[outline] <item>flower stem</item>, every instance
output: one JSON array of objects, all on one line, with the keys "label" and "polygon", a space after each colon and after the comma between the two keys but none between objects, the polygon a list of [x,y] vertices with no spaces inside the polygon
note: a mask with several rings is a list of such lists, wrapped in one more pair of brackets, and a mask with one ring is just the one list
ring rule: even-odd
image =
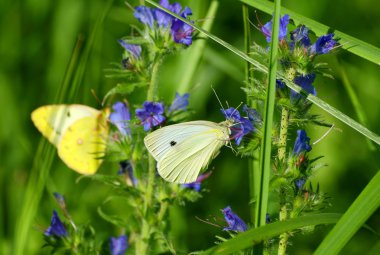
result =
[{"label": "flower stem", "polygon": [[[136,244],[136,254],[148,254],[149,241],[150,235],[150,225],[148,219],[148,210],[152,207],[152,203],[155,183],[156,163],[153,157],[150,154],[148,157],[148,169],[147,186],[145,192],[142,224],[141,231],[141,235],[139,240]],[[152,102],[157,101],[158,97],[158,72],[161,62],[161,58],[158,54],[152,66],[150,82],[147,94],[147,100]]]},{"label": "flower stem", "polygon": [[289,111],[287,107],[283,107],[282,109],[281,120],[280,134],[279,139],[280,137],[278,144],[278,159],[281,161],[283,161],[285,157],[286,151],[287,135],[288,131],[289,119]]},{"label": "flower stem", "polygon": [[[289,234],[286,232],[280,235],[279,245],[278,250],[278,255],[285,255],[288,241]],[[279,215],[279,220],[282,221],[286,220],[288,216],[286,203],[285,205],[284,203],[281,207]]]},{"label": "flower stem", "polygon": [[[287,137],[289,122],[289,110],[287,107],[283,107],[281,116],[280,135],[278,145],[278,158],[280,162],[284,161],[286,153],[286,149]],[[279,220],[282,221],[286,220],[288,217],[287,207],[285,197],[285,192],[280,192],[280,200],[282,205],[281,206],[279,216]],[[286,232],[280,235],[279,245],[278,250],[278,255],[285,255],[289,236],[290,235]]]}]

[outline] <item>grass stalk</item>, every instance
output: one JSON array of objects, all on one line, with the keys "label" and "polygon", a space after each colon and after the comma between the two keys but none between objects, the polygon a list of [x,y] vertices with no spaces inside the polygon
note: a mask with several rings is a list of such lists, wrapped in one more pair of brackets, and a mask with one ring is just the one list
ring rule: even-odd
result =
[{"label": "grass stalk", "polygon": [[278,39],[279,31],[281,0],[276,0],[275,3],[274,15],[273,19],[272,38],[270,48],[270,57],[268,81],[267,95],[265,101],[263,121],[263,139],[261,144],[260,159],[261,178],[260,195],[258,199],[257,213],[258,217],[257,222],[258,226],[262,226],[266,224],[266,216],[268,204],[269,190],[269,184],[271,168],[272,131],[275,101],[276,83],[277,63],[278,47],[279,41]]}]

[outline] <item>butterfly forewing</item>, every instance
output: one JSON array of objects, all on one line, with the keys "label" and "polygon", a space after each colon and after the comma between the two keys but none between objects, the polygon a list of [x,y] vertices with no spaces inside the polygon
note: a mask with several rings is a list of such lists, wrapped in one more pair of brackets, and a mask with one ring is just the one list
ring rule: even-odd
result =
[{"label": "butterfly forewing", "polygon": [[77,121],[85,117],[96,116],[101,112],[97,110],[83,105],[49,105],[40,107],[32,112],[32,120],[35,125],[40,132],[53,144],[57,146],[67,128]]},{"label": "butterfly forewing", "polygon": [[157,166],[159,174],[167,181],[181,183],[190,183],[195,181],[201,170],[206,167],[209,162],[218,154],[220,148],[228,141],[229,135],[229,131],[227,127],[213,122],[205,121],[194,121],[168,126],[160,129],[148,135],[144,140],[147,148],[158,162]]}]

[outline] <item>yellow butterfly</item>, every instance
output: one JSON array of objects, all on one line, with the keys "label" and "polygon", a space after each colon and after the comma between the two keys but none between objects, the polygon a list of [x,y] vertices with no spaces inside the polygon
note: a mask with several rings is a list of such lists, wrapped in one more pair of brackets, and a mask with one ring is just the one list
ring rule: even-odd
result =
[{"label": "yellow butterfly", "polygon": [[151,133],[144,138],[144,143],[148,150],[156,160],[158,173],[166,180],[170,182],[181,183],[191,183],[196,181],[201,170],[207,167],[208,163],[218,155],[220,150],[223,145],[227,145],[231,132],[230,128],[232,124],[231,119],[220,123],[216,123],[208,121],[194,121],[170,125],[159,129]]},{"label": "yellow butterfly", "polygon": [[107,121],[109,110],[100,111],[84,105],[65,105],[49,105],[40,107],[32,112],[31,117],[34,124],[41,133],[45,137],[57,148],[59,156],[66,165],[73,170],[81,174],[93,174],[97,171],[103,160],[99,158],[104,156],[106,148],[106,143],[109,129]]}]

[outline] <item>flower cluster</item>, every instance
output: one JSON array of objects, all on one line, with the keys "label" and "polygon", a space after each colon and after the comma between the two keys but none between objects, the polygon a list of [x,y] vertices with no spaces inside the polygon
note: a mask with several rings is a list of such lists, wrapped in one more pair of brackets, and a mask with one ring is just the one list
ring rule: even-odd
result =
[{"label": "flower cluster", "polygon": [[[312,85],[316,77],[315,73],[313,71],[313,67],[312,63],[315,57],[315,56],[329,53],[337,45],[337,41],[333,39],[334,34],[332,33],[318,37],[312,45],[309,36],[309,31],[306,26],[302,25],[290,32],[290,39],[287,38],[287,28],[290,20],[289,15],[285,15],[280,18],[279,35],[280,45],[279,43],[280,54],[280,63],[286,77],[298,85],[304,90],[312,95],[316,95],[316,91],[313,85]],[[265,35],[267,42],[271,42],[271,33],[273,20],[262,26],[261,31]],[[297,92],[292,90],[290,96],[293,102],[299,101],[300,96]],[[281,89],[285,87],[284,81],[277,80],[277,88]]]},{"label": "flower cluster", "polygon": [[[160,125],[165,122],[166,118],[165,113],[165,107],[163,103],[159,102],[155,102],[145,101],[142,106],[142,107],[135,110],[136,116],[144,128],[144,131],[148,131],[155,127]],[[129,109],[125,103],[121,102],[117,102],[112,105],[113,112],[109,115],[109,119],[112,124],[117,128],[120,133],[125,136],[130,136],[131,134],[130,126],[129,122],[131,121],[131,114]],[[181,96],[180,94],[176,93],[175,98],[169,107],[167,115],[169,115],[179,111],[184,111],[187,109],[189,102],[189,95],[190,94],[186,93]]]},{"label": "flower cluster", "polygon": [[201,190],[201,183],[210,176],[212,172],[209,172],[199,175],[195,182],[191,183],[184,184],[180,185],[184,188],[191,189],[195,191],[200,192]]},{"label": "flower cluster", "polygon": [[[170,33],[174,42],[185,45],[192,45],[192,40],[193,28],[189,25],[167,13],[159,9],[155,8],[151,8],[144,6],[139,6],[135,8],[134,15],[140,22],[144,24],[152,31],[157,30],[164,36],[170,29]],[[183,8],[179,3],[170,4],[168,0],[160,0],[160,4],[161,6],[178,15],[185,19],[192,14],[192,10],[188,7]]]},{"label": "flower cluster", "polygon": [[255,130],[254,125],[254,123],[258,123],[260,121],[260,117],[257,112],[253,109],[249,108],[248,106],[244,105],[242,110],[246,113],[247,117],[242,117],[237,109],[231,107],[225,110],[223,109],[221,110],[227,120],[231,120],[233,123],[230,128],[231,132],[231,137],[236,140],[235,141],[236,145],[240,145],[241,141],[242,141],[243,137],[252,132]]}]

